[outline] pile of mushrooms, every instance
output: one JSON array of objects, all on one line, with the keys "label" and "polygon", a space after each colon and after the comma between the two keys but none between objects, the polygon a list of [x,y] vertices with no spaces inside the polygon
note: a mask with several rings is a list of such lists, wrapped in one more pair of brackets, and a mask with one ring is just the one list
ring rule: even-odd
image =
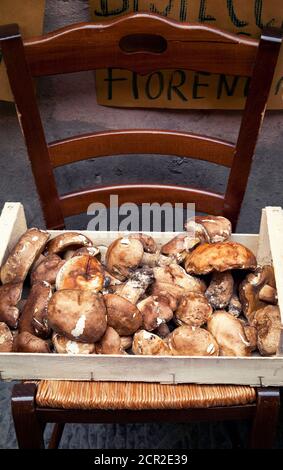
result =
[{"label": "pile of mushrooms", "polygon": [[[246,246],[230,241],[231,225],[227,218],[214,216],[197,216],[187,221],[184,231],[159,248],[152,237],[141,233],[123,235],[111,243],[103,257],[101,252],[87,236],[76,232],[65,232],[51,239],[48,232],[34,228],[27,230],[10,253],[1,268],[0,305],[0,352],[19,352],[81,354],[113,354],[215,356],[249,356],[256,350],[263,355],[274,355],[278,346],[281,326],[273,268],[269,266],[258,266],[254,255]],[[27,286],[29,295],[22,299]]]}]

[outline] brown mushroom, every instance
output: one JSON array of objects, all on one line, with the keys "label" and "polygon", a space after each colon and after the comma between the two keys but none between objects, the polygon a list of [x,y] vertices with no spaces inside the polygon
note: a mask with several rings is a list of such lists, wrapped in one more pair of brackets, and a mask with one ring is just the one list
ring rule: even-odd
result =
[{"label": "brown mushroom", "polygon": [[0,286],[0,321],[5,322],[8,326],[12,328],[16,328],[18,323],[19,313],[20,315],[18,304],[21,298],[23,286],[21,282],[16,283],[10,283]]},{"label": "brown mushroom", "polygon": [[188,253],[199,244],[201,240],[189,233],[185,232],[177,235],[171,240],[165,244],[161,248],[161,253],[168,256],[175,258],[177,262],[181,263],[185,258]]},{"label": "brown mushroom", "polygon": [[202,328],[197,328],[193,326],[180,326],[170,333],[166,340],[171,351],[172,355],[191,356],[217,356],[219,353],[219,348],[217,343],[214,337],[206,330]]},{"label": "brown mushroom", "polygon": [[135,355],[170,355],[170,351],[167,344],[158,336],[145,330],[141,330],[136,333],[135,334],[133,339],[132,350]]},{"label": "brown mushroom", "polygon": [[103,335],[107,327],[106,311],[102,296],[89,290],[67,289],[55,292],[48,304],[48,322],[51,328],[56,332],[72,340],[87,343],[93,343],[99,340]]},{"label": "brown mushroom", "polygon": [[231,222],[227,218],[220,216],[204,215],[206,216],[197,216],[191,219],[186,222],[185,227],[188,232],[194,232],[196,237],[202,238],[203,242],[207,241],[211,243],[223,242],[228,240],[231,235]]},{"label": "brown mushroom", "polygon": [[211,280],[208,288],[205,293],[205,295],[211,305],[215,309],[222,309],[228,306],[232,296],[233,292],[233,288],[234,282],[232,274],[228,271],[224,272],[220,272],[214,271],[212,274]]},{"label": "brown mushroom", "polygon": [[162,267],[157,267],[153,268],[154,277],[157,283],[162,283],[171,284],[173,287],[173,291],[175,290],[176,294],[183,295],[189,292],[193,292],[204,293],[206,289],[206,285],[204,281],[198,278],[192,276],[186,273],[184,269],[180,266],[176,264],[171,264],[170,266]]},{"label": "brown mushroom", "polygon": [[148,331],[152,331],[159,327],[161,324],[171,320],[173,316],[173,312],[169,304],[168,299],[164,296],[149,296],[137,304],[138,308],[142,314],[143,318],[143,327]]},{"label": "brown mushroom", "polygon": [[7,352],[12,352],[13,346],[13,336],[7,324],[3,322],[0,322],[0,353]]},{"label": "brown mushroom", "polygon": [[256,327],[258,335],[257,341],[257,345],[259,350],[262,355],[267,356],[271,355],[276,354],[279,345],[281,329],[282,329],[281,323],[280,312],[278,307],[273,305],[268,305],[256,311],[254,314],[252,325]]},{"label": "brown mushroom", "polygon": [[142,242],[138,239],[126,237],[121,237],[111,243],[107,250],[106,255],[106,266],[108,271],[120,280],[124,281],[141,263],[142,257],[143,257],[144,249]]},{"label": "brown mushroom", "polygon": [[60,354],[94,354],[95,352],[95,345],[92,343],[84,343],[71,340],[65,337],[56,333],[53,333],[52,337],[52,341],[56,352]]},{"label": "brown mushroom", "polygon": [[30,268],[36,259],[43,250],[50,235],[45,231],[35,228],[31,228],[23,234],[16,245],[15,245],[1,269],[1,280],[3,284],[14,282],[23,282],[25,279]]},{"label": "brown mushroom", "polygon": [[219,243],[209,244],[206,243],[199,246],[187,256],[185,263],[185,268],[188,273],[199,275],[207,274],[214,270],[222,272],[233,269],[245,269],[254,270],[257,264],[254,254],[246,247],[239,243],[233,242],[217,242]]},{"label": "brown mushroom", "polygon": [[115,294],[105,294],[104,297],[105,303],[107,310],[107,319],[108,325],[115,329],[120,336],[127,336],[131,335],[137,331],[141,327],[142,323],[142,315],[135,305],[130,302],[126,299]]},{"label": "brown mushroom", "polygon": [[178,285],[177,292],[174,285],[170,283],[166,283],[154,282],[154,283],[151,288],[151,295],[159,297],[165,297],[168,304],[173,312],[176,310],[178,305],[179,299],[183,292],[182,287],[181,289]]},{"label": "brown mushroom", "polygon": [[157,250],[157,246],[155,240],[150,236],[143,233],[131,233],[127,236],[131,239],[135,239],[139,240],[142,244],[145,252],[150,253],[155,253]]},{"label": "brown mushroom", "polygon": [[44,338],[48,337],[50,333],[50,329],[47,320],[47,306],[52,294],[52,289],[50,284],[44,281],[37,283],[33,285],[31,289],[28,297],[23,308],[19,321],[19,333],[26,331],[34,335],[39,336]]},{"label": "brown mushroom", "polygon": [[72,257],[84,255],[92,256],[97,258],[99,260],[100,253],[100,249],[98,247],[94,246],[86,246],[79,248],[72,253]]},{"label": "brown mushroom", "polygon": [[102,290],[104,285],[104,271],[102,266],[98,260],[94,257],[86,255],[80,255],[66,261],[59,271],[56,278],[56,290],[71,289],[79,289],[84,290],[88,289],[94,292],[98,292]]},{"label": "brown mushroom", "polygon": [[249,273],[244,280],[240,285],[239,290],[239,294],[244,314],[251,324],[254,315],[256,311],[266,306],[268,303],[260,299],[260,294],[265,286],[271,286],[273,289],[275,285],[274,272],[273,267],[266,265],[261,267],[258,267],[254,273]]},{"label": "brown mushroom", "polygon": [[133,337],[131,336],[120,336],[121,344],[122,349],[125,351],[131,348],[132,346]]},{"label": "brown mushroom", "polygon": [[263,301],[267,303],[275,305],[278,303],[278,299],[277,292],[276,288],[275,288],[267,284],[263,286],[259,292],[259,300]]},{"label": "brown mushroom", "polygon": [[177,324],[181,325],[196,326],[196,327],[204,325],[208,320],[213,311],[213,309],[204,295],[199,293],[193,292],[189,292],[182,298],[176,311],[175,316]]},{"label": "brown mushroom", "polygon": [[241,321],[225,311],[218,310],[209,319],[207,325],[208,330],[215,338],[220,347],[220,356],[250,356],[253,346],[249,341],[245,333],[244,327]]},{"label": "brown mushroom", "polygon": [[242,310],[242,305],[238,296],[235,290],[229,302],[228,308],[228,312],[234,316],[237,317],[241,314]]},{"label": "brown mushroom", "polygon": [[65,261],[55,254],[52,254],[45,257],[43,255],[41,262],[35,265],[31,273],[31,283],[33,284],[39,282],[45,281],[54,286],[56,280],[56,276],[63,265],[64,265]]},{"label": "brown mushroom", "polygon": [[13,351],[17,352],[34,353],[50,353],[50,345],[49,341],[46,341],[33,335],[29,331],[25,331],[20,333],[15,337],[13,345]]},{"label": "brown mushroom", "polygon": [[125,283],[120,285],[115,289],[115,293],[120,296],[130,301],[131,303],[136,304],[140,298],[145,292],[149,285],[153,282],[154,278],[153,272],[151,268],[144,267],[135,271]]},{"label": "brown mushroom", "polygon": [[121,338],[117,332],[117,331],[112,328],[113,327],[108,326],[103,336],[100,340],[100,341],[95,344],[96,353],[99,354],[119,354],[117,355],[125,354],[124,347],[123,349]]},{"label": "brown mushroom", "polygon": [[167,337],[170,333],[170,330],[167,324],[168,323],[161,323],[154,331],[154,333],[163,339]]},{"label": "brown mushroom", "polygon": [[55,237],[49,241],[46,247],[46,254],[52,254],[50,253],[56,254],[61,253],[70,249],[74,249],[75,250],[82,247],[89,246],[93,245],[92,241],[87,237],[81,233],[75,232],[65,232]]}]

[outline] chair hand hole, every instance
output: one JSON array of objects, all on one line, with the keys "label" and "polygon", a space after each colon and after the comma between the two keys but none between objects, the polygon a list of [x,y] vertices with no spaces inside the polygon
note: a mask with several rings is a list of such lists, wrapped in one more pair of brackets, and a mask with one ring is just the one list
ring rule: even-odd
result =
[{"label": "chair hand hole", "polygon": [[159,35],[149,34],[133,34],[122,37],[119,44],[121,50],[128,53],[143,52],[160,53],[164,52],[167,48],[167,41],[163,37]]}]

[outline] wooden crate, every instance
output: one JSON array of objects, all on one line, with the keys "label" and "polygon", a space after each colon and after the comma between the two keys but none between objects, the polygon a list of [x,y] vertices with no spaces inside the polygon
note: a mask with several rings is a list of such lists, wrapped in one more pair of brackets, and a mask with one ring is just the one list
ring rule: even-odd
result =
[{"label": "wooden crate", "polygon": [[[277,356],[267,357],[256,356],[240,358],[232,357],[191,357],[177,356],[171,357],[143,356],[97,355],[78,355],[14,353],[0,353],[0,378],[4,380],[25,379],[39,379],[115,381],[136,381],[170,383],[236,384],[242,384],[256,386],[283,386],[283,343],[282,334]],[[259,235],[255,234],[234,234],[231,239],[245,245],[255,253],[260,264],[269,264],[273,262],[277,283],[279,305],[283,324],[283,210],[279,207],[266,207],[262,212],[262,217]],[[23,206],[19,203],[6,203],[2,212],[0,220],[0,266],[5,259],[16,242],[26,229],[26,222]],[[98,245],[108,245],[120,234],[117,232],[98,232],[82,231]],[[175,235],[169,232],[161,233],[151,233],[159,244],[166,242]],[[52,237],[56,236],[61,231],[50,231]]]}]

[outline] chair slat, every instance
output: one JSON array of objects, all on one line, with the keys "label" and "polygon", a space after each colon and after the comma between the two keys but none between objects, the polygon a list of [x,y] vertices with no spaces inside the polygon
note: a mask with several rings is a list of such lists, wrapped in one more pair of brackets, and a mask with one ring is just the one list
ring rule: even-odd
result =
[{"label": "chair slat", "polygon": [[86,159],[112,155],[143,154],[149,154],[171,155],[203,160],[231,168],[235,147],[233,143],[226,141],[209,137],[174,131],[152,130],[133,129],[135,130],[128,130],[108,131],[78,136],[50,143],[49,146],[49,153],[52,164],[54,168]]}]

